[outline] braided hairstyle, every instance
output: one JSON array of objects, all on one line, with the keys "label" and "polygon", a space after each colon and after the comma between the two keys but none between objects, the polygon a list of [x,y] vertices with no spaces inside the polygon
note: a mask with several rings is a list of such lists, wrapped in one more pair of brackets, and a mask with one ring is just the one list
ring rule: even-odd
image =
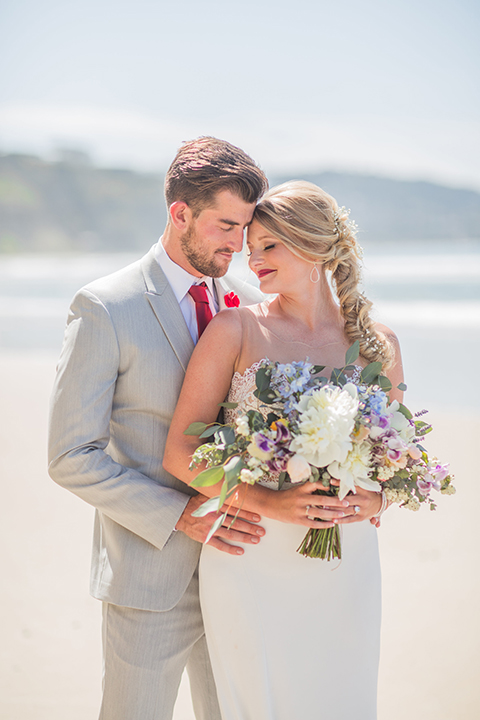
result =
[{"label": "braided hairstyle", "polygon": [[357,226],[348,219],[348,211],[338,206],[336,200],[316,185],[303,181],[290,181],[269,190],[262,198],[255,210],[254,218],[271,234],[283,242],[291,252],[312,263],[322,265],[324,269],[330,272],[333,285],[338,299],[347,337],[353,342],[359,341],[361,355],[369,362],[382,361],[384,371],[393,364],[394,348],[384,334],[376,330],[374,321],[370,317],[371,303],[359,288],[361,277],[361,262],[362,251],[356,240]]}]

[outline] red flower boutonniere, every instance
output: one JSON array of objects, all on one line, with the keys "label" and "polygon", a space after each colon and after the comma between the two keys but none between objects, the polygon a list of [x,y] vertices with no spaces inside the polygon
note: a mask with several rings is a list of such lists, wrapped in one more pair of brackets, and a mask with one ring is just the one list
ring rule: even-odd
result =
[{"label": "red flower boutonniere", "polygon": [[240,303],[239,297],[238,297],[233,291],[226,294],[225,293],[224,300],[225,304],[227,308],[235,307],[239,307]]}]

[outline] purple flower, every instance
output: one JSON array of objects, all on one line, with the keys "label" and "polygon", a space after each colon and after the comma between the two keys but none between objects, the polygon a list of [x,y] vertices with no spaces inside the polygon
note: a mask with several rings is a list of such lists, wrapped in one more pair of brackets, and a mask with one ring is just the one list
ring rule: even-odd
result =
[{"label": "purple flower", "polygon": [[422,495],[426,496],[430,490],[431,486],[431,485],[427,480],[418,478],[420,479],[417,479],[417,486],[419,491]]},{"label": "purple flower", "polygon": [[278,421],[272,425],[272,429],[276,429],[276,434],[275,443],[284,443],[290,440],[291,436],[290,432],[284,422]]},{"label": "purple flower", "polygon": [[449,472],[449,465],[447,464],[444,465],[438,464],[434,468],[430,467],[430,471],[435,479],[436,483],[440,483],[448,476]]},{"label": "purple flower", "polygon": [[254,435],[254,440],[258,448],[263,452],[268,453],[274,450],[274,441],[267,437],[263,433],[259,432]]}]

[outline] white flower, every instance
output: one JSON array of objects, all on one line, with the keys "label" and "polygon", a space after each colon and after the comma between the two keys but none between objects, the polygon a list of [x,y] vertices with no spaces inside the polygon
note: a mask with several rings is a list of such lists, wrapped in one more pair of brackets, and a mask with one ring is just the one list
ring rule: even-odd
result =
[{"label": "white flower", "polygon": [[343,386],[343,390],[349,393],[352,398],[356,400],[358,397],[358,390],[357,386],[353,383],[349,382],[351,383],[347,383]]},{"label": "white flower", "polygon": [[250,433],[249,424],[247,415],[242,415],[236,419],[236,426],[237,430],[240,435],[248,437]]},{"label": "white flower", "polygon": [[414,428],[404,415],[398,411],[399,405],[398,401],[394,400],[388,409],[392,412],[392,416],[390,420],[390,426],[397,431],[402,439],[409,442],[414,436],[415,432]]},{"label": "white flower", "polygon": [[452,485],[448,485],[441,489],[441,494],[448,495],[452,495],[456,493],[456,490],[454,486]]},{"label": "white flower", "polygon": [[243,468],[240,473],[240,481],[249,484],[254,484],[255,480],[252,470],[247,469]]},{"label": "white flower", "polygon": [[309,464],[302,455],[296,454],[288,459],[287,468],[286,468],[291,480],[293,483],[300,482],[309,478],[311,474],[311,468]]},{"label": "white flower", "polygon": [[336,461],[332,463],[328,466],[328,470],[332,476],[340,480],[339,497],[342,500],[350,491],[356,493],[355,486],[361,487],[367,490],[378,491],[382,490],[380,484],[370,479],[372,471],[370,460],[370,445],[366,442],[354,444],[344,461],[340,463]]},{"label": "white flower", "polygon": [[420,503],[417,498],[413,497],[411,497],[405,505],[405,509],[406,508],[415,512],[419,510],[420,508]]},{"label": "white flower", "polygon": [[394,476],[396,471],[397,470],[393,467],[380,466],[377,472],[377,476],[379,480],[384,481],[388,480]]},{"label": "white flower", "polygon": [[358,399],[353,397],[350,392],[338,387],[325,386],[301,398],[298,407],[301,413],[298,425],[298,433],[290,445],[290,449],[301,454],[307,462],[316,467],[324,467],[335,461],[343,462],[352,445],[350,435],[354,428],[354,421],[358,408]]},{"label": "white flower", "polygon": [[253,484],[257,481],[262,478],[263,474],[263,470],[260,466],[252,469],[243,468],[240,473],[240,481],[249,484]]}]

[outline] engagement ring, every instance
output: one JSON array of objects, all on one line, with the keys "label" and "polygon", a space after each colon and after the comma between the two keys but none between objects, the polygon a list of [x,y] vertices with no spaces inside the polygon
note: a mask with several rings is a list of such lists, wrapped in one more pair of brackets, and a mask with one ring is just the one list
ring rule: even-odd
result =
[{"label": "engagement ring", "polygon": [[358,514],[359,513],[361,508],[359,507],[361,506],[356,505],[353,507],[354,513],[354,514]]}]

